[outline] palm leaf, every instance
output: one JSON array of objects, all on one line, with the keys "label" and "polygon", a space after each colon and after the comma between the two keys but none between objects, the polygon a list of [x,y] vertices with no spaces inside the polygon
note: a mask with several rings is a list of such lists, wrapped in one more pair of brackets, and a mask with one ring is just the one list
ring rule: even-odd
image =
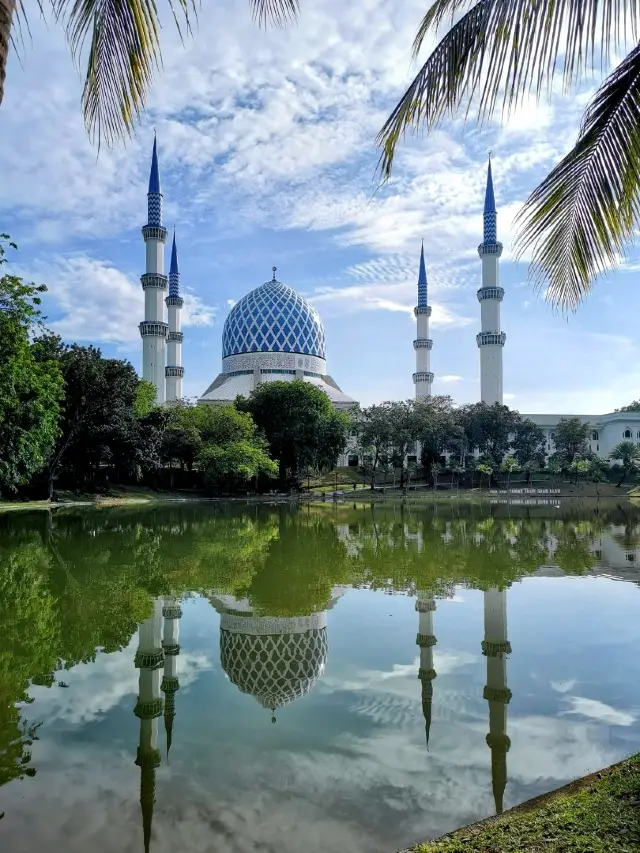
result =
[{"label": "palm leaf", "polygon": [[527,248],[534,248],[531,272],[534,283],[547,287],[548,299],[563,308],[575,309],[590,288],[595,277],[606,269],[616,265],[625,245],[632,237],[640,222],[640,45],[638,45],[604,82],[587,109],[575,146],[532,193],[518,217],[521,231],[515,245],[519,255]]},{"label": "palm leaf", "polygon": [[430,131],[447,116],[453,116],[466,100],[467,114],[472,106],[477,107],[479,122],[490,119],[501,102],[503,116],[507,115],[532,93],[538,98],[550,92],[558,67],[562,66],[565,91],[569,89],[584,76],[599,54],[601,64],[607,64],[612,50],[617,51],[631,40],[636,43],[640,16],[640,0],[464,0],[435,0],[424,17],[414,43],[414,57],[418,53],[427,35],[436,31],[445,20],[450,20],[450,28],[426,61],[378,135],[377,142],[382,150],[379,166],[384,177],[389,177],[397,143],[408,129],[417,130],[422,124]]},{"label": "palm leaf", "polygon": [[[109,144],[124,134],[131,135],[134,125],[146,103],[146,99],[154,74],[161,62],[157,0],[52,0],[55,15],[65,26],[73,57],[78,61],[88,38],[90,43],[82,104],[88,133],[99,145],[103,139]],[[282,24],[297,16],[299,0],[250,0],[251,10],[262,25],[271,22]],[[173,18],[182,38],[182,24],[188,34],[192,29],[192,21],[197,19],[198,0],[168,0]]]}]

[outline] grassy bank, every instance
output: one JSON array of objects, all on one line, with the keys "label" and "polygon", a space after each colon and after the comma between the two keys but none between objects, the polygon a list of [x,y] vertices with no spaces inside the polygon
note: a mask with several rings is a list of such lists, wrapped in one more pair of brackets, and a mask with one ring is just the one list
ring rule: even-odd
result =
[{"label": "grassy bank", "polygon": [[543,853],[629,853],[640,850],[640,754],[598,773],[590,775],[554,792],[527,802],[497,817],[466,827],[432,842],[415,846],[409,853]]}]

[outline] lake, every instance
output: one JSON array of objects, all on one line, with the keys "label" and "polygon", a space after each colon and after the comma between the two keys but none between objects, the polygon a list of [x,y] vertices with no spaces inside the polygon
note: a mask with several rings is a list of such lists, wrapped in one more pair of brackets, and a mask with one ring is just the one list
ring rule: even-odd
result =
[{"label": "lake", "polygon": [[500,811],[640,751],[640,514],[626,504],[608,509],[465,505],[416,509],[348,504],[304,507],[198,504],[163,505],[0,515],[0,849],[15,852],[250,853],[389,853]]}]

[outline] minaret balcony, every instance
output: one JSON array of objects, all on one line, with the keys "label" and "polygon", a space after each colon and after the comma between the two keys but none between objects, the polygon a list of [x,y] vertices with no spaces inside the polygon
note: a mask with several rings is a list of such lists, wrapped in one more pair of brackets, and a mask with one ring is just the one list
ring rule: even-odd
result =
[{"label": "minaret balcony", "polygon": [[183,298],[179,296],[169,296],[165,298],[166,307],[176,307],[181,309],[183,306]]},{"label": "minaret balcony", "polygon": [[152,336],[166,338],[168,333],[168,324],[163,322],[151,321],[142,321],[139,326],[141,337],[145,337]]},{"label": "minaret balcony", "polygon": [[181,344],[183,343],[183,336],[184,338],[183,332],[169,331],[167,338],[168,342],[173,342]]},{"label": "minaret balcony", "polygon": [[434,646],[437,644],[437,640],[435,636],[431,634],[427,635],[418,633],[416,639],[416,644],[421,648],[426,648]]},{"label": "minaret balcony", "polygon": [[179,690],[180,686],[178,677],[170,677],[164,676],[161,685],[161,691],[167,694],[175,693]]},{"label": "minaret balcony", "polygon": [[176,377],[180,378],[184,377],[184,367],[180,366],[166,366],[165,369],[165,378]]},{"label": "minaret balcony", "polygon": [[416,306],[414,309],[414,314],[416,317],[420,315],[425,315],[428,317],[430,317],[432,313],[432,309],[431,306]]},{"label": "minaret balcony", "polygon": [[497,702],[508,705],[512,697],[511,690],[507,687],[499,688],[486,685],[483,692],[483,697],[486,701],[493,702]]},{"label": "minaret balcony", "polygon": [[415,610],[419,613],[425,613],[434,612],[436,609],[436,603],[434,599],[427,600],[417,600],[415,604]]},{"label": "minaret balcony", "polygon": [[479,302],[486,300],[494,300],[503,301],[504,295],[504,289],[501,287],[485,286],[487,287],[481,287],[477,292],[477,297]]},{"label": "minaret balcony", "polygon": [[141,282],[143,290],[151,288],[162,290],[167,290],[168,284],[168,280],[166,276],[158,273],[146,273],[141,276]]},{"label": "minaret balcony", "polygon": [[413,345],[415,350],[420,349],[424,349],[431,350],[434,342],[430,339],[418,339],[413,341]]},{"label": "minaret balcony", "polygon": [[147,652],[137,651],[134,660],[134,666],[139,669],[142,668],[154,670],[163,665],[164,661],[164,653],[161,647],[151,652]]},{"label": "minaret balcony", "polygon": [[152,240],[157,240],[163,243],[166,242],[168,232],[163,226],[145,225],[142,229],[142,234],[145,241]]},{"label": "minaret balcony", "polygon": [[162,699],[158,697],[158,699],[143,703],[138,701],[135,707],[134,712],[135,716],[142,720],[154,719],[162,715],[164,704]]},{"label": "minaret balcony", "polygon": [[183,616],[182,610],[180,605],[165,605],[162,609],[162,614],[163,618],[170,619],[179,619]]},{"label": "minaret balcony", "polygon": [[483,655],[490,657],[500,657],[503,655],[511,654],[511,646],[509,641],[497,642],[488,641],[484,640],[481,645]]},{"label": "minaret balcony", "polygon": [[419,382],[425,382],[432,383],[435,375],[431,372],[417,372],[413,374],[413,381],[415,385]]},{"label": "minaret balcony", "polygon": [[478,246],[478,253],[481,258],[484,256],[495,256],[499,258],[502,254],[504,245],[497,241],[485,241]]},{"label": "minaret balcony", "polygon": [[506,341],[506,332],[481,332],[476,337],[478,347],[489,346],[491,345],[504,346]]},{"label": "minaret balcony", "polygon": [[418,679],[422,681],[431,681],[436,678],[436,673],[434,669],[428,669],[419,668],[418,675]]},{"label": "minaret balcony", "polygon": [[175,656],[179,655],[180,651],[180,645],[176,643],[169,643],[165,644],[163,640],[163,649],[165,656]]},{"label": "minaret balcony", "polygon": [[488,747],[501,753],[508,753],[511,745],[511,740],[506,734],[494,733],[489,733],[485,738]]}]

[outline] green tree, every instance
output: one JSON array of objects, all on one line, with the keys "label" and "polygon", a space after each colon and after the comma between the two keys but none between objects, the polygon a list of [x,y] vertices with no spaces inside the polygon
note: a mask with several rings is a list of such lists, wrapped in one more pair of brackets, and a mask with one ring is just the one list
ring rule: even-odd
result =
[{"label": "green tree", "polygon": [[516,425],[512,441],[512,448],[513,456],[521,467],[527,471],[527,482],[531,481],[532,471],[544,467],[546,455],[546,439],[543,429],[529,419],[525,419]]},{"label": "green tree", "polygon": [[[106,4],[93,0],[87,5],[80,5],[69,0],[50,0],[56,22],[63,26],[74,62],[86,61],[82,108],[87,132],[100,143],[103,138],[108,144],[123,136],[132,134],[134,125],[144,107],[154,74],[161,65],[160,24],[157,5],[135,0],[128,0],[124,3]],[[14,15],[24,14],[24,7],[13,0],[0,0],[0,105],[3,99],[9,44],[20,43],[20,31],[13,32]],[[296,0],[251,0],[250,4],[254,17],[261,23],[272,22],[280,24],[296,17],[299,8]],[[180,35],[191,33],[198,9],[197,4],[188,0],[169,0],[168,4]]]},{"label": "green tree", "polygon": [[520,417],[518,413],[501,404],[488,405],[485,403],[467,404],[459,409],[460,422],[467,437],[469,449],[477,448],[481,455],[485,457],[492,466],[498,467],[505,455],[509,452],[511,445],[511,438],[520,422]]},{"label": "green tree", "polygon": [[429,471],[433,463],[438,463],[443,455],[448,452],[452,453],[458,461],[463,458],[466,447],[466,438],[454,410],[451,397],[442,395],[415,402],[416,434],[420,444],[422,466]]},{"label": "green tree", "polygon": [[[27,483],[35,473],[42,469],[56,442],[62,392],[62,378],[55,360],[38,361],[30,336],[41,322],[40,303],[45,287],[26,283],[19,277],[5,273],[0,279],[0,350],[3,356],[0,377],[0,491],[14,492],[17,486]],[[0,235],[0,266],[6,263],[3,241],[8,239],[6,235]]]},{"label": "green tree", "polygon": [[292,382],[275,381],[261,384],[254,390],[249,398],[238,398],[236,404],[239,410],[250,414],[258,427],[265,435],[269,444],[271,455],[278,460],[280,484],[298,484],[303,472],[309,467],[320,472],[329,470],[335,466],[339,455],[345,448],[351,424],[348,415],[334,410],[328,397],[319,389],[307,382],[296,380]]},{"label": "green tree", "polygon": [[561,461],[561,466],[566,469],[570,467],[576,458],[588,458],[591,454],[589,439],[591,430],[588,424],[582,422],[579,417],[560,419],[556,427],[554,440],[556,453]]},{"label": "green tree", "polygon": [[640,400],[634,400],[629,404],[625,406],[618,408],[613,411],[617,412],[633,412],[640,411]]},{"label": "green tree", "polygon": [[134,403],[134,413],[137,418],[145,418],[156,407],[156,393],[155,386],[149,381],[143,379],[139,380]]},{"label": "green tree", "polygon": [[278,473],[278,466],[268,455],[265,442],[261,448],[260,443],[244,440],[229,442],[223,445],[204,445],[197,459],[198,466],[204,473],[206,482],[213,485],[222,485],[230,489],[241,486],[258,477],[275,477]]},{"label": "green tree", "polygon": [[506,456],[502,461],[500,467],[500,471],[507,474],[507,489],[509,486],[512,473],[513,473],[519,469],[519,464],[517,460],[514,456]]},{"label": "green tree", "polygon": [[591,79],[594,66],[608,67],[610,57],[631,46],[631,51],[611,70],[586,108],[576,144],[531,194],[520,216],[519,249],[533,248],[531,275],[534,282],[545,287],[551,301],[574,309],[590,289],[598,273],[618,263],[620,255],[636,233],[640,217],[640,146],[637,141],[640,124],[640,28],[637,3],[617,0],[512,0],[433,0],[422,21],[413,45],[414,57],[444,24],[447,28],[379,134],[382,174],[389,175],[398,141],[408,129],[433,131],[445,117],[453,117],[461,108],[467,115],[476,111],[480,121],[488,121],[498,109],[506,117],[530,95],[551,97],[557,75],[562,73],[565,92]]},{"label": "green tree", "polygon": [[358,415],[358,446],[360,454],[367,460],[365,464],[366,474],[370,475],[372,489],[374,486],[377,471],[384,467],[384,461],[389,452],[392,428],[390,409],[390,404],[383,403],[361,409]]},{"label": "green tree", "polygon": [[65,345],[48,336],[35,342],[35,348],[42,358],[57,350],[58,354],[57,362],[64,380],[64,399],[59,423],[60,433],[48,465],[49,483],[49,496],[52,498],[55,480],[63,466],[67,475],[79,484],[93,483],[101,465],[112,461],[115,455],[120,462],[124,462],[124,447],[130,448],[136,443],[132,433],[135,417],[135,409],[140,381],[133,366],[127,361],[103,358],[100,350],[92,346]]},{"label": "green tree", "polygon": [[622,468],[622,474],[616,486],[620,487],[629,474],[638,469],[640,465],[640,448],[632,441],[622,441],[613,448],[609,455],[610,460],[619,462]]}]

